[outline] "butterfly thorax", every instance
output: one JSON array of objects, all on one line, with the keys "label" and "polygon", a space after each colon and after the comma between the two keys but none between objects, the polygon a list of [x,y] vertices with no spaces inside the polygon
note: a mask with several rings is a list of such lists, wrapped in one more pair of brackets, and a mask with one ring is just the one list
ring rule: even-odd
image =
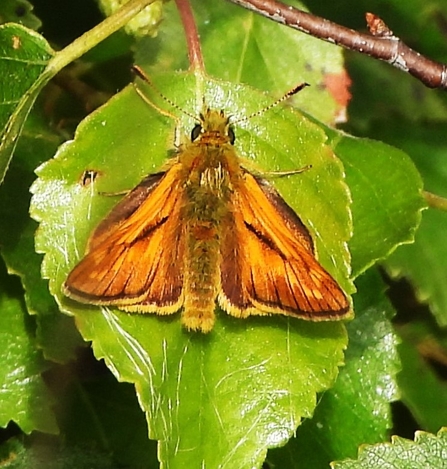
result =
[{"label": "butterfly thorax", "polygon": [[229,120],[222,111],[215,111],[207,109],[200,116],[200,123],[193,128],[190,141],[183,145],[179,153],[178,158],[184,170],[184,185],[188,195],[189,202],[194,205],[194,210],[199,209],[198,205],[208,206],[213,205],[225,205],[230,195],[241,176],[242,170],[237,156],[233,146],[234,140],[234,133],[230,126]]}]

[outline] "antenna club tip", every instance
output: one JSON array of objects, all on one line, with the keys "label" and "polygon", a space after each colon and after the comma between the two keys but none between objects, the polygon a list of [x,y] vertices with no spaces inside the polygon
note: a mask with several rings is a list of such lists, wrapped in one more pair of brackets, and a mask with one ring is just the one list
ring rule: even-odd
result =
[{"label": "antenna club tip", "polygon": [[132,65],[131,67],[131,71],[137,76],[143,80],[149,83],[150,81],[149,77],[147,75],[140,66],[136,65]]},{"label": "antenna club tip", "polygon": [[308,84],[310,83],[304,82],[300,84],[291,89],[287,94],[287,96],[292,96],[296,94],[304,88],[312,85]]}]

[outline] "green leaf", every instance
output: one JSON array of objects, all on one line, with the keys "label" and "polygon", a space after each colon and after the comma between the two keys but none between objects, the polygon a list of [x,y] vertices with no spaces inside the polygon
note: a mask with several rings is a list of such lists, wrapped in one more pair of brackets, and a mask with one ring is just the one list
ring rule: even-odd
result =
[{"label": "green leaf", "polygon": [[[209,336],[182,330],[178,316],[134,315],[97,307],[80,305],[68,300],[61,293],[62,283],[83,252],[91,230],[116,202],[116,198],[98,194],[132,188],[147,174],[159,168],[166,156],[166,143],[173,130],[170,122],[140,99],[132,88],[128,88],[112,99],[106,106],[89,116],[79,127],[74,141],[62,146],[55,159],[39,168],[39,179],[33,186],[32,215],[41,222],[36,241],[38,250],[46,253],[42,271],[50,280],[50,288],[64,310],[76,315],[76,322],[84,338],[92,341],[96,357],[103,358],[119,380],[135,382],[141,405],[148,415],[150,437],[161,440],[159,453],[162,462],[173,467],[192,467],[203,461],[211,466],[223,461],[235,467],[252,467],[263,460],[267,448],[284,444],[294,431],[302,416],[310,417],[315,405],[316,393],[327,389],[335,378],[347,340],[342,323],[315,324],[281,317],[268,317],[239,320],[219,313],[216,327]],[[347,278],[349,256],[345,248],[350,232],[347,190],[342,180],[340,164],[324,144],[326,137],[319,128],[292,109],[276,108],[263,116],[240,122],[236,128],[236,149],[251,165],[266,171],[298,169],[312,162],[312,169],[294,177],[274,178],[272,182],[312,231],[321,261],[348,292],[353,290]],[[214,108],[225,108],[236,120],[266,106],[273,100],[245,86],[208,80],[205,84],[206,103]],[[190,73],[152,77],[159,88],[182,108],[197,114],[203,103],[193,77]],[[97,177],[87,185],[82,184],[85,169],[93,172]],[[191,118],[182,116],[183,131],[195,125]],[[204,441],[213,441],[214,445],[204,445]]]},{"label": "green leaf", "polygon": [[[215,467],[219,462],[238,467],[252,467],[264,460],[266,448],[283,444],[291,436],[302,416],[309,417],[315,405],[315,393],[326,389],[335,378],[336,367],[342,360],[341,350],[345,341],[342,325],[305,323],[279,318],[276,328],[259,317],[239,324],[224,315],[219,315],[219,320],[212,335],[190,334],[182,330],[178,318],[160,319],[150,316],[145,322],[135,316],[103,310],[99,318],[90,312],[78,317],[79,326],[85,338],[92,339],[96,357],[103,357],[119,379],[136,383],[140,401],[148,416],[150,438],[161,440],[159,452],[161,461],[174,467],[194,466],[202,460]],[[213,445],[205,444],[213,440]]]},{"label": "green leaf", "polygon": [[343,162],[346,173],[346,179],[351,191],[354,229],[349,245],[352,257],[352,276],[356,277],[374,263],[385,258],[400,245],[413,242],[415,233],[421,219],[421,212],[426,206],[422,193],[422,180],[410,158],[400,150],[380,142],[352,137],[326,129],[335,153]]},{"label": "green leaf", "polygon": [[[416,235],[416,244],[409,246],[404,246],[395,252],[386,262],[387,271],[394,277],[407,276],[415,287],[417,296],[420,301],[428,303],[440,326],[445,327],[447,323],[447,291],[446,287],[447,269],[447,247],[444,241],[445,229],[447,221],[447,214],[439,210],[431,209],[424,213],[421,226]],[[445,147],[447,143],[444,124],[412,125],[405,123],[405,138],[402,134],[404,130],[399,124],[393,136],[385,126],[380,126],[377,131],[383,138],[392,140],[411,154],[414,161],[423,176],[426,190],[430,191],[440,196],[447,197],[447,165],[445,157]]]},{"label": "green leaf", "polygon": [[3,90],[0,102],[0,127],[2,131],[0,145],[0,183],[2,182],[7,170],[19,136],[29,112],[44,84],[36,86],[37,80],[45,68],[53,53],[52,49],[44,39],[33,31],[16,24],[8,24],[0,26],[0,79],[3,84]]},{"label": "green leaf", "polygon": [[[299,83],[306,82],[312,85],[303,92],[292,98],[294,105],[304,110],[321,121],[331,123],[343,120],[347,103],[347,84],[343,61],[343,55],[340,48],[278,24],[228,2],[195,0],[191,2],[199,31],[206,71],[211,75],[235,83],[245,83],[260,89],[281,95]],[[153,64],[154,48],[157,54],[157,60],[153,67],[153,71],[171,69],[188,68],[184,35],[174,3],[166,4],[165,21],[156,41],[150,40],[142,41],[137,47],[135,60],[138,65]],[[294,6],[303,6],[298,2],[294,2]],[[279,53],[277,45],[285,53]]]},{"label": "green leaf", "polygon": [[366,446],[360,447],[358,461],[353,461],[348,460],[331,464],[334,469],[368,469],[380,467],[382,469],[441,469],[445,468],[445,455],[447,451],[447,433],[446,429],[441,429],[436,436],[432,434],[423,432],[416,432],[414,442],[406,439],[395,436],[392,437],[392,442],[380,444],[373,446]]},{"label": "green leaf", "polygon": [[27,318],[27,314],[17,289],[16,279],[7,275],[3,265],[0,265],[0,341],[2,345],[0,349],[0,385],[1,391],[0,426],[5,427],[10,421],[14,421],[26,434],[36,430],[49,433],[58,433],[58,428],[51,407],[53,402],[40,373],[48,368],[36,346],[36,342],[31,333],[32,327]]},{"label": "green leaf", "polygon": [[302,461],[306,461],[306,467],[327,467],[331,461],[355,456],[359,445],[367,443],[372,444],[383,440],[392,426],[390,405],[397,397],[396,375],[400,368],[396,345],[397,340],[390,321],[394,311],[384,293],[384,284],[377,272],[371,270],[357,279],[358,293],[354,296],[355,319],[347,325],[349,340],[349,345],[345,354],[346,365],[341,369],[335,385],[322,396],[312,418],[303,422],[296,435],[284,448],[271,451],[268,458],[277,467],[297,468],[302,467]]},{"label": "green leaf", "polygon": [[29,218],[30,186],[35,178],[34,170],[39,164],[51,158],[61,141],[61,137],[48,127],[43,117],[36,112],[31,112],[17,146],[14,158],[4,182],[0,189],[0,220],[0,238],[1,254],[10,272],[20,276],[25,292],[25,300],[29,313],[37,315],[37,341],[46,358],[59,362],[63,362],[74,358],[75,348],[81,345],[80,337],[71,319],[60,314],[59,308],[48,290],[48,282],[42,279],[41,272],[42,256],[35,252],[34,239],[37,223]]}]

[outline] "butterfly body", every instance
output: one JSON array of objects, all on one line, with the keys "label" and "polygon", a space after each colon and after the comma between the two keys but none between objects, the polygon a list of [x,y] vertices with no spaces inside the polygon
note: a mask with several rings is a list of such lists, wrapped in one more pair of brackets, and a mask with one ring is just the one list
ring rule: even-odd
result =
[{"label": "butterfly body", "polygon": [[[182,317],[184,322],[190,329],[211,330],[214,323],[215,300],[220,290],[222,227],[231,221],[231,195],[237,187],[242,172],[229,135],[229,121],[223,114],[208,111],[201,117],[202,123],[193,130],[192,135],[193,141],[187,143],[179,154],[179,161],[184,169],[183,181],[185,202],[181,218],[184,225],[187,247],[184,260],[184,300]],[[195,136],[195,129],[201,132]]]},{"label": "butterfly body", "polygon": [[228,119],[223,112],[206,109],[200,116],[200,123],[192,131],[191,140],[184,143],[165,171],[147,177],[117,205],[93,232],[85,256],[67,277],[64,289],[67,296],[84,303],[115,306],[128,312],[170,314],[182,309],[182,322],[188,329],[209,332],[214,324],[216,299],[223,310],[235,317],[254,315],[283,314],[311,320],[331,320],[345,317],[350,309],[346,296],[333,278],[316,260],[311,236],[299,218],[268,182],[255,176],[244,168],[233,146],[234,136]]}]

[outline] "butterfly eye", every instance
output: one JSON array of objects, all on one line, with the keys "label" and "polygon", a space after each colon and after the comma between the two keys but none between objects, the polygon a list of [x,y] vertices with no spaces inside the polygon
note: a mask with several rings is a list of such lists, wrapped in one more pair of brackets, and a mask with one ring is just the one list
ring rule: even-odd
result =
[{"label": "butterfly eye", "polygon": [[235,135],[234,131],[232,127],[229,127],[228,130],[228,137],[230,141],[231,144],[233,145],[235,141]]},{"label": "butterfly eye", "polygon": [[202,126],[199,124],[198,124],[192,129],[191,136],[191,141],[195,141],[200,135],[202,131]]}]

